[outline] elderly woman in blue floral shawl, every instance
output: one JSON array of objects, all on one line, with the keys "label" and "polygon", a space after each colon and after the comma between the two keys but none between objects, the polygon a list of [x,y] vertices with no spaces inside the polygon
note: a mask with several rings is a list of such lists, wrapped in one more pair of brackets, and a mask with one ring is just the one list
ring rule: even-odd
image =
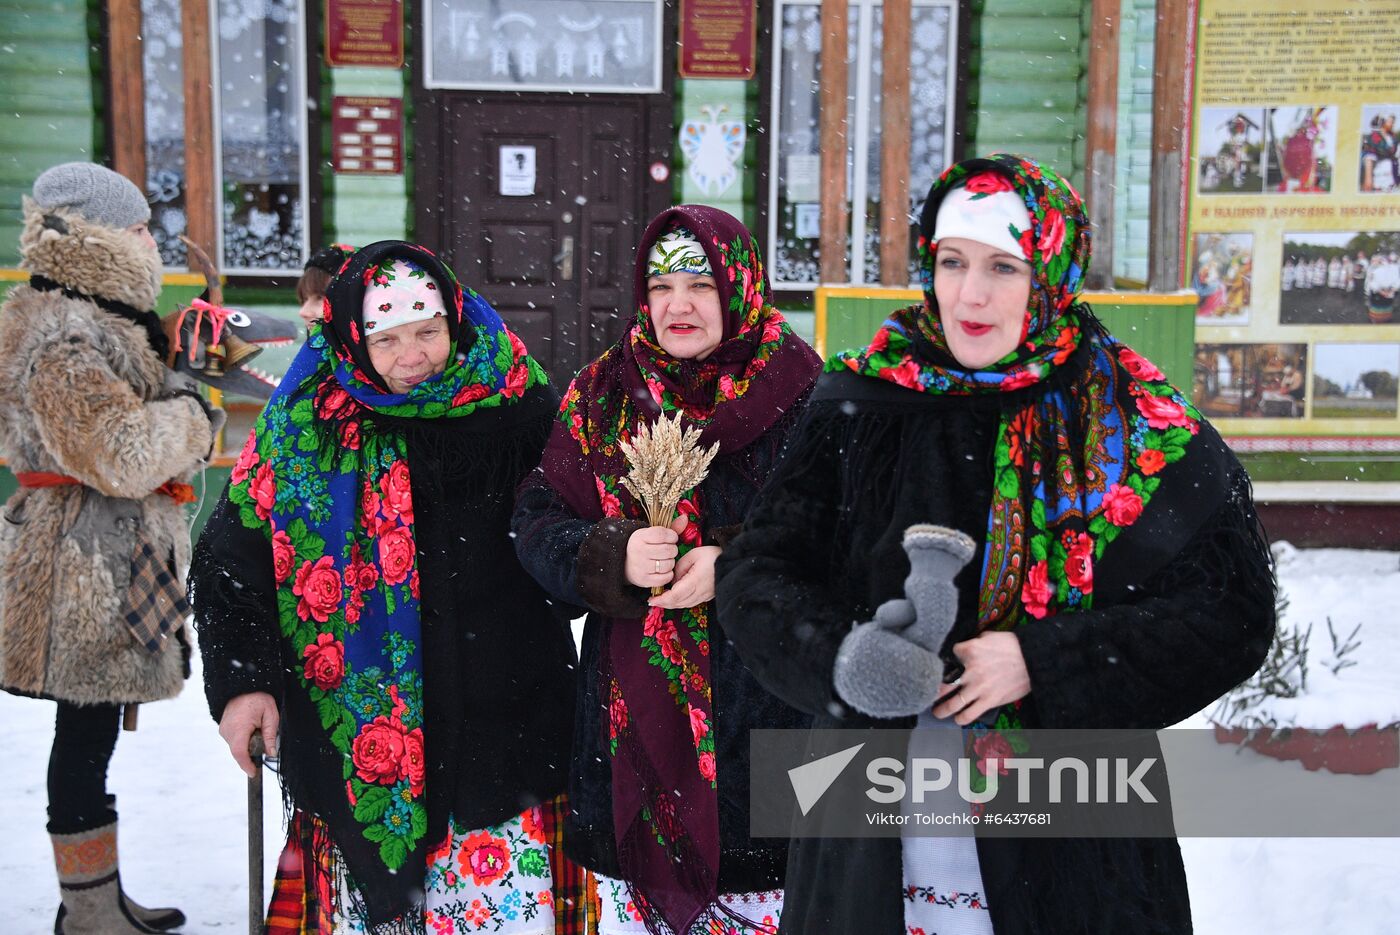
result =
[{"label": "elderly woman in blue floral shawl", "polygon": [[294,816],[269,917],[273,931],[506,932],[521,935],[575,931],[579,875],[551,845],[568,771],[575,655],[567,626],[552,616],[544,595],[516,561],[508,536],[512,489],[540,457],[558,401],[539,365],[481,296],[460,287],[449,269],[423,247],[387,240],[348,256],[328,288],[321,321],[256,424],[196,551],[191,582],[211,710],[240,765],[251,773],[246,742],[257,728],[280,755],[283,789]]}]

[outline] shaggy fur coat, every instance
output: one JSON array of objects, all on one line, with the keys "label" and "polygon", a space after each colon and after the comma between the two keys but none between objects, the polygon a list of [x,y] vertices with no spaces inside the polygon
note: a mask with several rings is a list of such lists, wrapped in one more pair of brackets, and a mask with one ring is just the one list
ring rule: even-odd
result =
[{"label": "shaggy fur coat", "polygon": [[[189,534],[181,505],[155,490],[169,480],[188,481],[210,450],[214,430],[201,404],[188,395],[172,396],[174,376],[152,352],[142,327],[91,302],[21,284],[13,288],[0,310],[0,453],[14,472],[49,472],[78,478],[80,485],[19,490],[4,506],[0,532],[0,686],[8,691],[84,704],[145,702],[177,695],[186,675],[190,640],[180,619],[153,651],[141,643],[125,623],[134,557],[148,543],[158,560],[177,570],[189,564]],[[153,308],[160,286],[159,258],[123,232],[101,226],[62,210],[46,212],[25,199],[21,267],[76,291],[145,310]]]}]

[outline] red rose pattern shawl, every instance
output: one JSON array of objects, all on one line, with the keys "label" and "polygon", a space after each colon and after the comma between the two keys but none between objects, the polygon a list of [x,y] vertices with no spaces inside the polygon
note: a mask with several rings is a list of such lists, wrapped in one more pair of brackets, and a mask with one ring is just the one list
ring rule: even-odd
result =
[{"label": "red rose pattern shawl", "polygon": [[[1161,472],[1185,457],[1200,429],[1201,415],[1153,364],[1103,331],[1079,298],[1090,253],[1090,232],[1081,199],[1066,180],[1028,158],[1002,154],[953,165],[933,184],[923,210],[918,248],[926,303],[893,313],[865,349],[835,355],[825,369],[848,370],[928,394],[1008,393],[1046,383],[1046,392],[1013,397],[1024,402],[1004,408],[994,452],[995,481],[980,582],[979,627],[1008,629],[1026,621],[1093,607],[1095,568],[1118,537],[1145,513],[1162,481]],[[932,287],[937,244],[931,239],[939,204],[948,190],[963,184],[972,192],[1014,191],[1023,197],[1032,221],[1030,230],[1012,230],[1032,267],[1032,287],[1020,344],[1003,360],[975,372],[962,368],[948,350]],[[1048,382],[1075,355],[1088,355],[1081,376],[1068,388]],[[1018,704],[1000,709],[993,728],[1019,727]]]},{"label": "red rose pattern shawl", "polygon": [[[821,362],[770,303],[762,262],[751,234],[738,220],[714,208],[687,205],[666,210],[650,223],[639,244],[635,280],[637,317],[622,339],[582,371],[568,388],[541,466],[547,479],[579,516],[593,520],[612,515],[645,520],[645,513],[619,482],[629,469],[619,447],[640,424],[677,411],[702,431],[702,444],[719,443],[721,454],[738,451],[763,435],[814,384]],[[678,611],[651,610],[644,619],[610,621],[601,680],[610,702],[609,748],[612,752],[613,814],[619,864],[650,930],[684,933],[700,918],[724,912],[717,902],[719,843],[714,730],[709,657],[711,603]],[[695,234],[710,260],[725,321],[722,344],[703,361],[675,359],[660,348],[646,303],[646,261],[651,246],[664,232],[681,226]],[[691,520],[679,543],[682,554],[701,544],[705,505],[693,490],[681,502],[679,510]]]},{"label": "red rose pattern shawl", "polygon": [[[272,544],[280,633],[302,664],[296,684],[317,712],[326,739],[341,756],[349,828],[326,815],[333,840],[369,905],[411,909],[412,891],[394,877],[402,867],[424,868],[428,822],[425,804],[423,692],[419,599],[410,462],[399,433],[364,430],[366,418],[378,414],[414,418],[461,418],[483,408],[509,405],[547,377],[483,298],[461,289],[451,271],[424,248],[389,240],[365,248],[347,260],[327,290],[325,326],[312,335],[260,417],[233,470],[228,496],[246,527],[262,529]],[[452,349],[445,372],[400,395],[391,393],[370,366],[360,335],[360,307],[366,284],[393,276],[393,260],[409,260],[411,275],[444,292]],[[405,878],[421,886],[421,872]]]}]

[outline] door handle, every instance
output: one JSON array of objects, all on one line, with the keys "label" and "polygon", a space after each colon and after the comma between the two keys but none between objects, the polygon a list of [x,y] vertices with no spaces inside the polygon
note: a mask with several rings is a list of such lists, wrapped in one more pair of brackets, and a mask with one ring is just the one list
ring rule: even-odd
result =
[{"label": "door handle", "polygon": [[561,281],[569,281],[573,279],[574,273],[574,237],[570,235],[563,236],[561,251],[555,258],[557,264],[558,276]]}]

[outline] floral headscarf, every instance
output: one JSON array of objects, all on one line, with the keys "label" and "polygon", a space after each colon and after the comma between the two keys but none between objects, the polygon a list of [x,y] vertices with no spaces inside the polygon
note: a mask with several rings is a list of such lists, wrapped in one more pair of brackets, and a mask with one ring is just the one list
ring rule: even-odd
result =
[{"label": "floral headscarf", "polygon": [[[986,537],[978,603],[979,627],[1005,629],[1057,614],[1089,610],[1094,604],[1095,570],[1117,538],[1142,517],[1172,467],[1194,449],[1203,422],[1199,412],[1156,366],[1102,330],[1080,297],[1091,244],[1088,222],[1080,196],[1062,177],[1028,158],[1001,154],[954,164],[933,184],[923,210],[918,248],[925,303],[898,311],[885,322],[865,349],[835,355],[825,369],[848,370],[927,394],[1009,394],[1003,411],[994,453],[995,484]],[[1023,253],[1032,268],[1032,285],[1020,343],[1003,359],[979,371],[962,368],[949,351],[932,286],[937,245],[931,238],[940,201],[960,184],[972,191],[1014,191],[1023,198],[1033,223],[1019,235]],[[1018,706],[1001,709],[996,727],[1018,726]],[[1073,381],[1051,380],[1066,367]]]},{"label": "floral headscarf", "polygon": [[[701,429],[703,444],[719,443],[721,455],[739,451],[763,435],[813,386],[821,361],[771,304],[763,265],[751,234],[739,221],[719,209],[689,205],[668,209],[652,221],[641,240],[635,272],[637,316],[626,335],[577,376],[564,396],[560,420],[548,444],[542,466],[546,479],[583,518],[624,517],[645,520],[645,512],[619,482],[629,469],[620,448],[642,422],[678,412]],[[709,658],[710,603],[682,610],[652,609],[643,620],[610,621],[601,682],[609,697],[614,826],[619,864],[651,931],[689,932],[696,919],[724,912],[717,902],[719,842],[715,746]],[[703,361],[677,359],[660,348],[646,301],[651,247],[680,227],[692,234],[713,271],[724,321],[723,342]],[[682,554],[701,544],[706,509],[697,491],[688,491],[679,507],[690,522],[679,544]]]},{"label": "floral headscarf", "polygon": [[[411,907],[411,892],[394,876],[402,867],[424,867],[427,841],[441,837],[445,829],[430,829],[425,802],[424,736],[420,596],[410,464],[403,434],[371,428],[376,415],[415,419],[462,418],[478,410],[512,404],[546,375],[483,298],[459,286],[451,271],[425,248],[394,240],[370,245],[346,260],[327,290],[328,322],[309,339],[259,418],[233,470],[228,496],[245,527],[263,530],[271,542],[280,634],[301,666],[289,693],[300,692],[319,718],[322,747],[336,752],[333,777],[309,786],[321,800],[296,803],[324,820],[374,919],[393,918]],[[362,337],[362,304],[366,288],[386,280],[405,259],[421,269],[444,295],[452,347],[445,371],[402,394],[391,393],[370,366]]]},{"label": "floral headscarf", "polygon": [[706,252],[693,233],[681,226],[663,234],[649,250],[646,272],[647,277],[683,272],[699,275],[709,275],[713,273]]}]

